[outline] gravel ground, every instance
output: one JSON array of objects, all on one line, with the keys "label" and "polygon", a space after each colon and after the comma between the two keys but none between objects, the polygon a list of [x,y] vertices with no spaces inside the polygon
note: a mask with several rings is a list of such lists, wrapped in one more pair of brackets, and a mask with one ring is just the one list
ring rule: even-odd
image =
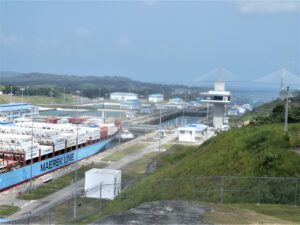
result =
[{"label": "gravel ground", "polygon": [[154,202],[144,203],[143,204],[124,213],[109,216],[95,222],[90,225],[101,225],[105,224],[114,225],[135,225],[170,224],[174,225],[179,224],[191,224],[200,225],[207,224],[203,222],[203,214],[211,210],[203,206],[189,202],[183,201],[158,201]]}]

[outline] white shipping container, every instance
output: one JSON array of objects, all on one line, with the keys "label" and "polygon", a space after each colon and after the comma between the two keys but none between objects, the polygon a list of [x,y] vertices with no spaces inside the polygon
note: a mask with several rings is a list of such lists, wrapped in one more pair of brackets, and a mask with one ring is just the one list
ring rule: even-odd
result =
[{"label": "white shipping container", "polygon": [[41,145],[40,144],[41,155],[46,155],[53,152],[53,146]]},{"label": "white shipping container", "polygon": [[101,127],[104,126],[106,126],[108,129],[108,136],[114,135],[117,131],[117,126],[116,128],[115,124],[111,123],[109,124],[102,124]]},{"label": "white shipping container", "polygon": [[99,128],[95,128],[85,127],[81,129],[85,130],[87,138],[87,139],[92,140],[96,140],[100,138],[100,130]]},{"label": "white shipping container", "polygon": [[104,169],[100,169],[94,168],[84,173],[86,174],[85,175],[85,189],[86,197],[91,198],[95,198],[108,199],[112,200],[120,193],[121,189],[121,170]]},{"label": "white shipping container", "polygon": [[39,151],[32,151],[32,155],[31,152],[26,152],[25,155],[25,159],[26,161],[31,159],[32,157],[33,159],[39,157]]}]

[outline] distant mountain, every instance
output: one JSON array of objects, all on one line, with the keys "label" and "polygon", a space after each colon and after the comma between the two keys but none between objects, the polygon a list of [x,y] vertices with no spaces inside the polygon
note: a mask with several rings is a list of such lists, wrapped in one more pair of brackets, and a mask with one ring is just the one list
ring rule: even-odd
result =
[{"label": "distant mountain", "polygon": [[9,77],[21,75],[23,73],[8,71],[0,71],[0,78],[3,77]]},{"label": "distant mountain", "polygon": [[200,92],[201,88],[199,87],[189,87],[182,85],[168,85],[149,83],[136,81],[125,77],[119,76],[88,76],[66,75],[60,75],[34,72],[34,73],[13,74],[4,76],[0,76],[0,83],[3,85],[12,85],[21,88],[30,89],[34,90],[40,88],[60,89],[57,91],[67,90],[69,93],[75,90],[79,90],[87,96],[94,97],[112,92],[121,91],[128,92],[134,92],[144,96],[154,93],[162,93],[168,96],[170,96],[179,90],[184,93],[190,91],[196,96]]}]

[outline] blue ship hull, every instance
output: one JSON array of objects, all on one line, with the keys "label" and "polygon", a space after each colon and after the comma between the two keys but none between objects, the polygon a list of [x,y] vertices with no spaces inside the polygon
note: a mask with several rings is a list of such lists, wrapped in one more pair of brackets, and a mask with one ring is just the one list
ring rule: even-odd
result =
[{"label": "blue ship hull", "polygon": [[[107,144],[111,142],[112,139],[108,139],[100,142],[83,147],[78,149],[78,151],[75,150],[70,152],[59,155],[48,159],[38,162],[32,164],[32,177],[37,177],[53,171],[93,155],[98,153],[104,149]],[[0,174],[0,192],[4,190],[17,185],[18,184],[28,181],[31,177],[31,165],[29,165],[4,173]]]}]

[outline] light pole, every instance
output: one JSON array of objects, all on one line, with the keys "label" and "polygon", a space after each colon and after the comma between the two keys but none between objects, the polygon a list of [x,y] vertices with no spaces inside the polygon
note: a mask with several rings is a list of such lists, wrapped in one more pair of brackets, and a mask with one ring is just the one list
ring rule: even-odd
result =
[{"label": "light pole", "polygon": [[64,103],[66,101],[65,94],[65,86],[64,89]]},{"label": "light pole", "polygon": [[29,191],[31,192],[33,187],[32,176],[33,172],[32,168],[33,160],[33,140],[34,136],[33,131],[33,125],[34,119],[32,116],[32,123],[31,134],[32,132],[31,137],[31,157],[30,161],[31,159],[30,170],[30,186]]},{"label": "light pole", "polygon": [[[75,193],[74,200],[74,206],[73,217],[76,218],[77,216],[77,190],[78,186],[77,182],[78,168],[78,131],[79,127],[78,125],[78,121],[76,121],[76,156],[75,167],[74,184],[74,195]],[[80,91],[76,91],[77,97],[78,98],[80,94]],[[77,109],[78,111],[78,103],[77,105]],[[76,112],[76,118],[77,116],[77,111]]]},{"label": "light pole", "polygon": [[208,124],[209,118],[209,103],[207,101],[207,114],[206,112],[207,116],[206,114],[206,120]]},{"label": "light pole", "polygon": [[23,93],[25,89],[23,88],[19,89],[21,90],[22,96],[22,104],[23,102]]},{"label": "light pole", "polygon": [[119,138],[118,136],[119,146],[121,143],[121,105],[120,103],[119,112],[119,136],[118,134]]},{"label": "light pole", "polygon": [[161,104],[160,106],[160,110],[159,125],[159,144],[158,142],[159,154],[161,150],[161,143],[162,129],[161,123],[162,119],[161,108]]},{"label": "light pole", "polygon": [[286,95],[286,99],[285,110],[285,114],[284,127],[284,131],[287,132],[288,130],[288,111],[289,95],[289,86],[287,86]]}]

